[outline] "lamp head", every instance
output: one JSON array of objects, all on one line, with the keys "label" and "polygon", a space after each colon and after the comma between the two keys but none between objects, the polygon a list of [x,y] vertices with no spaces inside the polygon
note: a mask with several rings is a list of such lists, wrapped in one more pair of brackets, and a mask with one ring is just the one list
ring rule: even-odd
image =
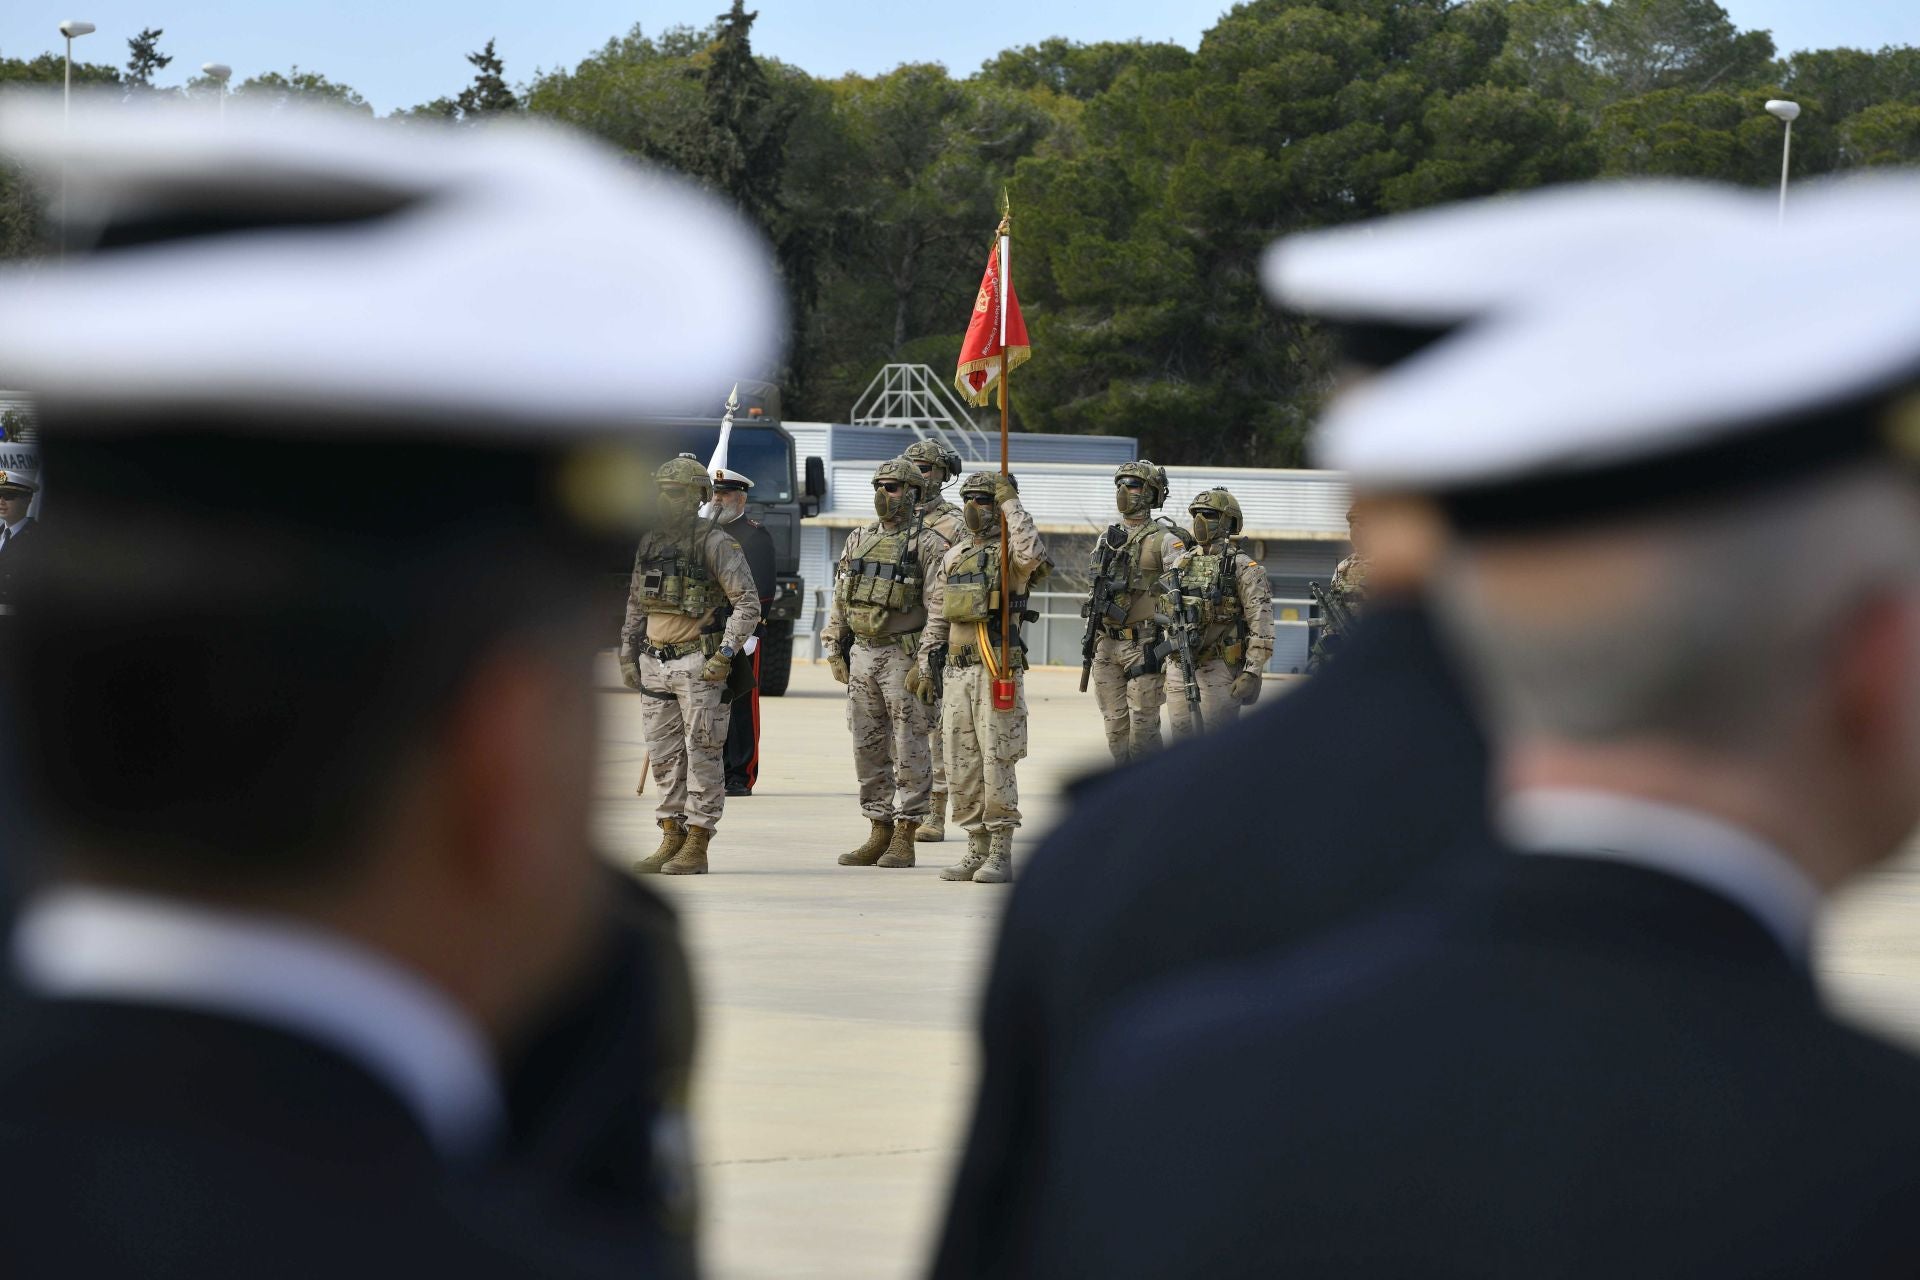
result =
[{"label": "lamp head", "polygon": [[1798,118],[1802,110],[1798,103],[1788,100],[1776,100],[1768,100],[1764,109],[1770,114],[1784,122],[1789,124]]},{"label": "lamp head", "polygon": [[77,38],[94,32],[97,28],[94,23],[74,20],[65,20],[59,23],[59,30],[62,35],[69,39]]},{"label": "lamp head", "polygon": [[210,62],[203,65],[201,69],[203,75],[210,79],[223,84],[229,81],[233,71],[230,66],[220,63]]}]

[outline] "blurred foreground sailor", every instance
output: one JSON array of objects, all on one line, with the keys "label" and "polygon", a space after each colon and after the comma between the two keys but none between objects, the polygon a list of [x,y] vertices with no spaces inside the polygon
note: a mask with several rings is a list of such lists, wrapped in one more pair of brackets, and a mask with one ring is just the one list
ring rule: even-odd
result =
[{"label": "blurred foreground sailor", "polygon": [[[1084,1084],[1071,1064],[1117,1003],[1155,980],[1296,943],[1378,905],[1445,860],[1485,846],[1485,744],[1424,603],[1423,584],[1443,544],[1439,519],[1428,499],[1361,483],[1368,507],[1368,614],[1335,665],[1235,726],[1079,788],[1072,812],[1035,858],[1004,919],[981,1015],[983,1070],[970,1131],[933,1270],[938,1277],[1032,1275],[1037,1186],[1055,1157],[1054,1123],[1063,1099]],[[1463,324],[1500,310],[1575,259],[1598,267],[1639,248],[1767,217],[1763,205],[1718,189],[1677,184],[1627,184],[1529,193],[1286,239],[1270,250],[1263,280],[1275,304],[1331,321],[1343,356],[1342,385],[1360,385],[1383,368],[1442,343]],[[1147,815],[1178,813],[1178,836]]]},{"label": "blurred foreground sailor", "polygon": [[[1883,252],[1862,235],[1787,239],[1744,232],[1647,261],[1603,288],[1544,297],[1383,376],[1332,410],[1321,457],[1367,483],[1434,494],[1459,539],[1434,588],[1446,631],[1473,676],[1495,745],[1498,826],[1504,841],[1378,915],[1282,956],[1161,985],[1119,1012],[1086,1052],[1081,1088],[1064,1101],[1035,1266],[1050,1274],[1595,1276],[1910,1275],[1920,1269],[1920,1061],[1832,1018],[1812,981],[1811,938],[1824,897],[1899,850],[1920,813],[1920,255]],[[1779,327],[1778,312],[1836,317],[1824,326]]]},{"label": "blurred foreground sailor", "polygon": [[[67,141],[66,267],[0,272],[0,363],[35,393],[63,517],[31,569],[6,678],[45,844],[41,885],[20,913],[0,1029],[0,1227],[9,1275],[564,1276],[690,1274],[692,1198],[684,1112],[691,1030],[684,958],[670,913],[592,856],[588,816],[595,747],[596,564],[635,537],[647,468],[618,437],[639,411],[676,412],[711,395],[726,369],[775,357],[779,308],[763,246],[707,198],[562,133],[522,126],[438,134],[322,117],[151,113],[77,103]],[[0,146],[43,178],[62,169],[58,107],[13,100],[0,113]],[[471,326],[480,310],[541,322]]]}]

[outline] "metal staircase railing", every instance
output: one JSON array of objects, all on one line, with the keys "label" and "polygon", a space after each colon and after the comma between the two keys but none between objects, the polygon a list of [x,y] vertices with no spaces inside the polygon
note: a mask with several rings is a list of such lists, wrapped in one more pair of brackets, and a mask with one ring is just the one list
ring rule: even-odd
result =
[{"label": "metal staircase railing", "polygon": [[853,405],[849,419],[852,424],[910,428],[920,439],[933,439],[971,461],[984,462],[998,457],[997,443],[979,425],[957,393],[925,364],[894,363],[884,366]]}]

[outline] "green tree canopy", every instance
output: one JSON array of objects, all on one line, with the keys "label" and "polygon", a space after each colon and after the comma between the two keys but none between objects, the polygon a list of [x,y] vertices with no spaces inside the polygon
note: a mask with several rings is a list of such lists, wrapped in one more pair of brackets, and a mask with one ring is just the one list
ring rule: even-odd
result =
[{"label": "green tree canopy", "polygon": [[372,115],[372,108],[360,94],[350,86],[334,82],[319,72],[303,71],[296,64],[286,73],[271,71],[248,78],[234,90],[235,96],[253,104],[263,104],[273,109],[281,109],[295,103],[330,105]]}]

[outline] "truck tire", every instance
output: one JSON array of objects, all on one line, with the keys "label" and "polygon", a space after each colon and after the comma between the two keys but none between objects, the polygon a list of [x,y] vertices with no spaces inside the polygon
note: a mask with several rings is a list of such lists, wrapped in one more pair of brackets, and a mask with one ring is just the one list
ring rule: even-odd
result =
[{"label": "truck tire", "polygon": [[790,620],[767,623],[768,634],[761,649],[759,689],[762,696],[775,697],[786,694],[790,680],[793,648],[793,624]]}]

